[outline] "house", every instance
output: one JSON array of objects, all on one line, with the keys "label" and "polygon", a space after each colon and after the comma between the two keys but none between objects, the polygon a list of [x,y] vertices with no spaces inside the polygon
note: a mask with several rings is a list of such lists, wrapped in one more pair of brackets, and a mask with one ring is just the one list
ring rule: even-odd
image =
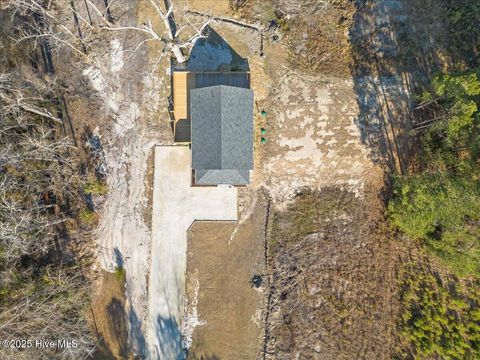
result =
[{"label": "house", "polygon": [[192,155],[193,186],[215,186],[225,184],[237,186],[247,185],[250,181],[250,172],[253,168],[253,92],[250,88],[250,74],[247,60],[240,57],[213,29],[209,28],[207,36],[197,41],[191,52],[189,60],[184,64],[172,64],[172,94],[170,98],[172,126],[176,143],[190,144]]}]

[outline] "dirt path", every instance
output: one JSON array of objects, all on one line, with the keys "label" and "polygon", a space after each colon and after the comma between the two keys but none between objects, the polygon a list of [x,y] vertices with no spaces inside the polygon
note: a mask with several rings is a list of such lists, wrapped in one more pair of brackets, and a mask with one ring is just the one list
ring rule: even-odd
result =
[{"label": "dirt path", "polygon": [[[111,272],[118,268],[125,269],[125,301],[124,308],[128,326],[129,340],[134,353],[142,353],[145,346],[144,325],[147,314],[147,283],[149,271],[149,256],[151,241],[151,232],[148,219],[150,212],[147,208],[151,189],[146,188],[147,161],[155,143],[168,142],[170,134],[167,121],[166,104],[168,78],[165,69],[167,64],[160,64],[156,72],[152,72],[157,49],[141,46],[135,53],[131,52],[141,41],[141,36],[135,32],[113,32],[104,34],[104,45],[94,48],[87,65],[83,68],[83,75],[90,83],[101,106],[95,110],[97,122],[91,131],[100,138],[105,156],[105,164],[109,191],[101,210],[101,220],[97,230],[98,258],[100,266],[105,270]],[[118,21],[127,24],[136,24],[139,15],[137,6],[120,2],[111,7],[114,14],[122,14]]]}]

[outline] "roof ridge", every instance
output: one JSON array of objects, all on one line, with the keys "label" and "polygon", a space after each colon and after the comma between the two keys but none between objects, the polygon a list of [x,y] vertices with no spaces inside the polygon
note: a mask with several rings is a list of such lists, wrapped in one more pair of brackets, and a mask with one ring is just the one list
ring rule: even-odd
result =
[{"label": "roof ridge", "polygon": [[[232,172],[236,174],[247,183],[250,180],[248,178],[244,177],[238,169],[195,169],[196,175],[200,172],[200,171],[205,173],[203,175],[195,180],[197,183],[202,181],[206,176],[212,173],[219,172]],[[251,170],[245,169],[240,169],[245,171],[249,171]]]},{"label": "roof ridge", "polygon": [[242,175],[238,169],[234,170],[238,173],[239,177],[243,179],[248,182],[248,179],[247,179]]}]

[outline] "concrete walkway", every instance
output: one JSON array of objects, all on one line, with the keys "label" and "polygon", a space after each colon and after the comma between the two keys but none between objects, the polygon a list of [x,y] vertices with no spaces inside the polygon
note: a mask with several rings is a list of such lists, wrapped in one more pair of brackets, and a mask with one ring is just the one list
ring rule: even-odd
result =
[{"label": "concrete walkway", "polygon": [[147,354],[147,359],[175,360],[184,359],[181,341],[181,321],[183,313],[183,300],[185,285],[187,238],[187,230],[195,220],[216,220],[237,221],[237,189],[232,187],[191,187],[191,150],[185,146],[155,146],[155,162],[152,225],[152,238],[151,261],[148,293],[149,293],[147,326],[146,330]]}]

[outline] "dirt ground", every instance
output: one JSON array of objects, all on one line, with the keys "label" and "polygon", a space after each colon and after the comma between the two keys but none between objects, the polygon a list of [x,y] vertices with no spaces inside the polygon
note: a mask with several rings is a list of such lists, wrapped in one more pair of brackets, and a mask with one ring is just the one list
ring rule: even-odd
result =
[{"label": "dirt ground", "polygon": [[369,158],[369,151],[361,142],[359,129],[355,122],[358,115],[358,109],[353,88],[353,81],[349,79],[302,75],[292,70],[287,69],[282,76],[276,79],[277,85],[269,101],[263,108],[267,111],[266,122],[266,137],[265,156],[263,164],[266,178],[266,186],[278,204],[290,199],[296,189],[306,186],[311,187],[334,186],[347,187],[360,193],[367,179],[379,174]]},{"label": "dirt ground", "polygon": [[191,11],[196,11],[204,13],[207,13],[215,15],[224,15],[230,12],[230,0],[177,0],[176,2],[179,6],[187,8]]},{"label": "dirt ground", "polygon": [[256,203],[250,217],[235,229],[235,225],[230,223],[197,222],[191,230],[189,236],[187,256],[187,276],[188,312],[196,312],[198,319],[188,357],[190,359],[214,359],[249,360],[257,358],[261,346],[263,321],[262,312],[264,297],[264,287],[256,288],[251,284],[253,275],[265,275],[264,239],[266,208],[265,200],[261,198]]},{"label": "dirt ground", "polygon": [[101,277],[98,278],[97,290],[93,295],[90,318],[91,318],[93,328],[98,340],[98,345],[95,359],[103,359],[107,360],[114,359],[129,359],[130,350],[128,344],[128,336],[127,325],[125,317],[125,279],[120,275],[103,271]]}]

